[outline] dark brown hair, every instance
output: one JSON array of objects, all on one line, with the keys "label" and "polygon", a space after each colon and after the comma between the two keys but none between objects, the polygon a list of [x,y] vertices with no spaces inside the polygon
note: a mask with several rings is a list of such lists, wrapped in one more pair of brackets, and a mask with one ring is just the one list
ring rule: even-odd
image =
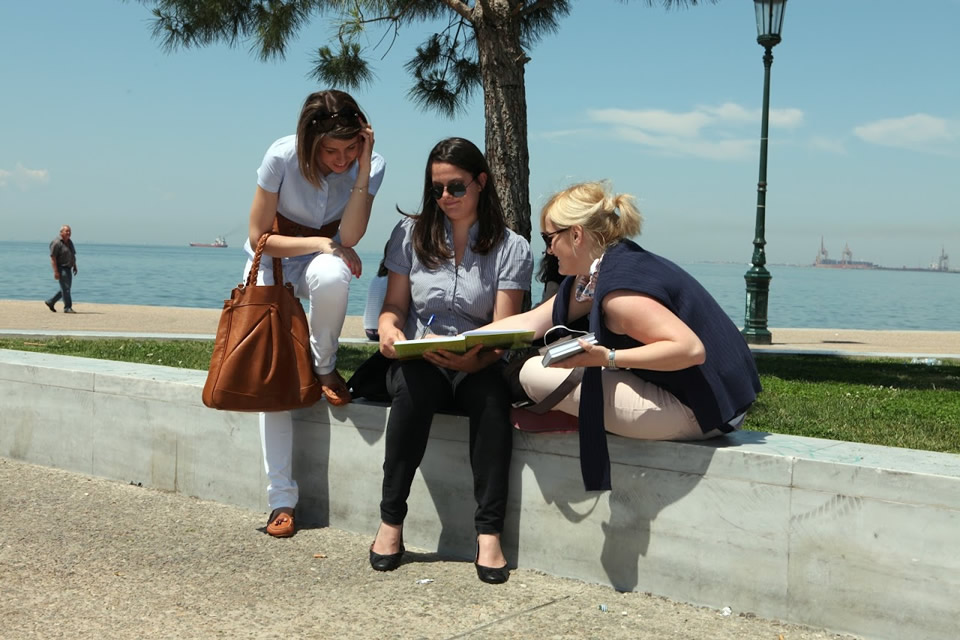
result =
[{"label": "dark brown hair", "polygon": [[436,269],[444,261],[454,256],[453,248],[447,246],[444,222],[445,216],[432,192],[433,181],[432,168],[435,163],[449,164],[469,173],[475,181],[482,173],[487,175],[486,183],[479,192],[477,208],[479,228],[473,251],[483,256],[498,244],[506,234],[507,225],[500,201],[487,163],[483,154],[473,143],[465,139],[455,137],[440,141],[431,151],[427,159],[421,212],[417,215],[413,233],[413,247],[420,261],[430,269]]},{"label": "dark brown hair", "polygon": [[337,90],[326,90],[313,93],[307,97],[301,110],[297,128],[297,151],[299,168],[305,179],[318,188],[323,187],[323,177],[318,160],[321,141],[325,136],[341,140],[348,140],[358,136],[366,122],[366,118],[353,98],[347,93]]}]

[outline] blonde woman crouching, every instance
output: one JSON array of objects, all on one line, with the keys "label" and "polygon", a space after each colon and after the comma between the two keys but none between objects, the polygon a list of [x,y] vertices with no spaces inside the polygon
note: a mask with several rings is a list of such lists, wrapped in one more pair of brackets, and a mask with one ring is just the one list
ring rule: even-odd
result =
[{"label": "blonde woman crouching", "polygon": [[558,259],[560,273],[566,276],[554,298],[528,312],[502,320],[485,328],[535,329],[538,338],[557,325],[567,325],[586,317],[598,344],[581,343],[583,352],[543,368],[539,355],[528,360],[520,371],[520,383],[531,401],[538,402],[555,390],[573,367],[585,367],[581,383],[554,407],[579,418],[581,466],[586,490],[611,489],[610,470],[605,431],[631,438],[665,440],[692,440],[708,438],[738,429],[761,388],[753,357],[738,329],[711,295],[689,274],[669,260],[647,251],[628,238],[640,233],[642,219],[631,195],[610,193],[602,181],[575,185],[553,196],[541,211],[540,224],[547,251]]}]

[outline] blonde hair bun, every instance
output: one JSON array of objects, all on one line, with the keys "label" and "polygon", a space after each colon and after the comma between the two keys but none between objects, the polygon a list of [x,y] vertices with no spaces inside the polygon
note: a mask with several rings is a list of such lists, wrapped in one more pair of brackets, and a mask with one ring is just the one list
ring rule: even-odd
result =
[{"label": "blonde hair bun", "polygon": [[642,225],[642,215],[636,207],[634,196],[623,193],[614,195],[610,194],[608,181],[594,181],[576,184],[552,196],[541,210],[540,223],[543,229],[547,218],[558,227],[565,228],[579,225],[594,238],[598,245],[605,248],[624,238],[632,237],[640,233]]}]

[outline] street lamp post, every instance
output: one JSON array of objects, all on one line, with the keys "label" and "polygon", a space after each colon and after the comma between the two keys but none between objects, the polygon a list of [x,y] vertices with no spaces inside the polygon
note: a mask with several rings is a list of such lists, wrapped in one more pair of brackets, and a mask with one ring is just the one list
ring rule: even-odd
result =
[{"label": "street lamp post", "polygon": [[764,80],[760,150],[760,158],[754,248],[750,268],[744,276],[746,283],[746,309],[743,336],[749,344],[770,344],[772,336],[767,327],[767,315],[770,274],[765,267],[765,215],[766,177],[769,107],[770,73],[773,60],[772,48],[781,41],[781,32],[786,0],[754,0],[758,33],[757,42],[764,47]]}]

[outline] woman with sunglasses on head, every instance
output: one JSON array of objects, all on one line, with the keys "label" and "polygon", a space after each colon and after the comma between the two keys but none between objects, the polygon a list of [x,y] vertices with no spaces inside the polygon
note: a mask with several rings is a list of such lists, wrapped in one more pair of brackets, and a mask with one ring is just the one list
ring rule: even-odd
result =
[{"label": "woman with sunglasses on head", "polygon": [[698,440],[737,430],[761,388],[753,357],[739,331],[720,306],[694,278],[672,262],[645,250],[628,238],[639,234],[642,220],[630,194],[610,195],[602,182],[577,184],[553,196],[542,209],[540,220],[543,240],[549,253],[557,257],[560,274],[567,275],[553,301],[487,328],[535,329],[538,338],[554,326],[569,324],[586,317],[598,343],[594,346],[580,339],[581,352],[543,368],[540,355],[529,359],[521,368],[519,381],[530,400],[538,403],[559,387],[573,367],[584,367],[582,381],[554,407],[579,418],[581,464],[586,490],[610,489],[610,472],[604,430],[627,437],[656,440]]},{"label": "woman with sunglasses on head", "polygon": [[[258,179],[249,219],[249,238],[244,247],[248,255],[244,278],[252,267],[253,249],[265,232],[276,231],[266,240],[264,256],[282,258],[284,280],[292,284],[296,296],[310,300],[309,327],[313,366],[322,385],[324,397],[331,405],[342,405],[351,401],[345,382],[335,368],[339,336],[346,314],[350,280],[361,275],[361,262],[353,248],[366,232],[374,197],[382,181],[385,167],[384,159],[373,151],[375,133],[354,99],[343,91],[327,90],[308,95],[301,110],[296,133],[276,140],[268,149],[258,171]],[[298,500],[298,486],[292,476],[293,425],[290,412],[260,413],[260,427],[268,484],[268,503],[271,511],[266,532],[277,537],[288,537],[295,533],[294,510]],[[258,284],[273,284],[272,261],[265,259],[260,264]]]},{"label": "woman with sunglasses on head", "polygon": [[[528,242],[508,228],[485,158],[477,147],[461,137],[439,142],[428,155],[421,212],[402,220],[393,231],[384,263],[389,270],[387,291],[379,321],[380,351],[389,358],[396,358],[395,341],[417,338],[427,333],[452,336],[519,312],[532,275],[532,261]],[[510,576],[500,543],[506,509],[508,477],[512,446],[509,394],[504,383],[499,350],[481,351],[479,346],[462,355],[438,350],[426,353],[423,359],[395,361],[387,373],[387,387],[392,399],[386,433],[380,526],[368,556],[373,569],[386,572],[398,567],[404,553],[402,530],[411,484],[425,452],[434,412],[441,409],[457,409],[469,416],[469,452],[475,485],[477,548],[475,564],[479,579],[489,583],[504,583]]]}]

